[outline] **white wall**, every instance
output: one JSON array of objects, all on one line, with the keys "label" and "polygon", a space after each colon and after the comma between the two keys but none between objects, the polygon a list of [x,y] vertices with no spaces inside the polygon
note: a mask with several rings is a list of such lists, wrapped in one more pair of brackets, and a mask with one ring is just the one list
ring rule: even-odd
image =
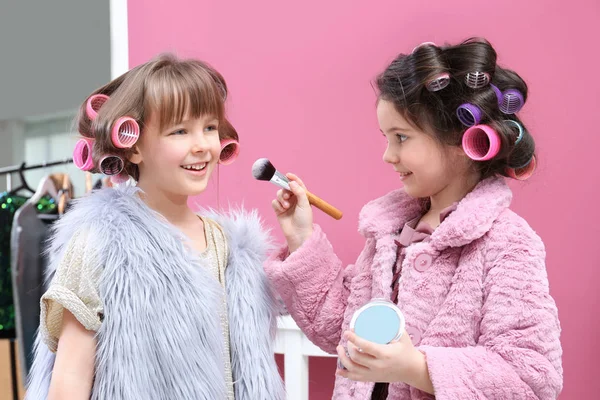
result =
[{"label": "white wall", "polygon": [[[23,161],[35,163],[71,157],[75,135],[70,128],[76,108],[91,91],[109,81],[111,76],[111,56],[109,0],[57,0],[47,1],[25,0],[0,0],[0,167],[19,164]],[[76,181],[76,187],[83,186],[83,174],[71,166],[52,169],[27,172],[28,183],[34,188],[42,176],[54,171],[69,172]],[[0,192],[6,189],[6,181],[4,176],[0,176]],[[12,181],[19,181],[15,174]]]},{"label": "white wall", "polygon": [[109,0],[53,0],[49,1],[29,0],[1,0],[0,5],[0,49],[1,53],[0,74],[0,120],[18,118],[60,112],[74,108],[87,94],[110,79],[110,43]]},{"label": "white wall", "polygon": [[[8,166],[15,163],[14,153],[20,153],[23,146],[24,122],[17,120],[0,120],[0,166]],[[6,189],[6,175],[0,175],[0,193]]]}]

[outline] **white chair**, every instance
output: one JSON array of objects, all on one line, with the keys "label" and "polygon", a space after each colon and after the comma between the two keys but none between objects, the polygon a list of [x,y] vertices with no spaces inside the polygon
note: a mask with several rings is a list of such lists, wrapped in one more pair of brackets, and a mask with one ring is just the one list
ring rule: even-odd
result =
[{"label": "white chair", "polygon": [[323,351],[315,345],[304,335],[290,315],[278,317],[278,326],[275,347],[275,353],[284,355],[284,360],[285,382],[287,394],[287,400],[308,400],[308,388],[309,384],[308,379],[308,367],[309,369],[308,357],[314,356],[325,357],[337,357],[337,355],[332,355]]}]

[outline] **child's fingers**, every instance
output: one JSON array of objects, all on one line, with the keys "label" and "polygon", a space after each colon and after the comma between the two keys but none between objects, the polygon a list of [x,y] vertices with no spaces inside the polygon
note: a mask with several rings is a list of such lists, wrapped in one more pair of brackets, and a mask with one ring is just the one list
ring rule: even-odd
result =
[{"label": "child's fingers", "polygon": [[292,200],[297,203],[300,208],[305,209],[309,209],[310,207],[309,200],[306,193],[306,189],[301,186],[295,181],[290,181],[290,188],[295,197]]},{"label": "child's fingers", "polygon": [[292,173],[287,173],[286,176],[289,179],[296,182],[303,188],[306,190],[306,187],[302,180],[296,175]]},{"label": "child's fingers", "polygon": [[277,199],[274,199],[272,202],[272,207],[276,213],[277,215],[284,213],[286,210]]},{"label": "child's fingers", "polygon": [[361,365],[368,368],[371,368],[372,364],[376,359],[369,354],[363,352],[355,346],[349,341],[347,344],[348,349],[348,353],[351,360],[357,364]]},{"label": "child's fingers", "polygon": [[342,346],[338,346],[337,349],[339,360],[346,370],[350,372],[353,372],[365,370],[366,368],[363,366],[354,362],[347,354],[345,348]]},{"label": "child's fingers", "polygon": [[356,347],[361,349],[362,353],[370,355],[376,358],[381,358],[384,352],[384,346],[379,344],[368,341],[358,336],[352,331],[347,331],[345,335],[348,342],[352,344]]},{"label": "child's fingers", "polygon": [[291,203],[290,200],[293,193],[289,192],[288,190],[280,189],[279,189],[277,193],[277,200],[283,207],[288,208],[289,208]]}]

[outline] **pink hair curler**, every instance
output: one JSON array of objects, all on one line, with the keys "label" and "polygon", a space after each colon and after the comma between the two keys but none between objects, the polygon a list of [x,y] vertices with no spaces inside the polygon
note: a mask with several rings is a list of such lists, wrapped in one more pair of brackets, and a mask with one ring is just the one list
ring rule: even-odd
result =
[{"label": "pink hair curler", "polygon": [[240,150],[239,142],[235,140],[231,139],[229,140],[225,140],[221,142],[221,151],[219,160],[219,164],[228,165],[234,162],[237,158],[239,154]]},{"label": "pink hair curler", "polygon": [[437,45],[433,42],[424,42],[418,45],[413,48],[412,53],[415,53],[416,50],[422,47],[427,46],[435,46]]},{"label": "pink hair curler", "polygon": [[433,79],[426,84],[426,88],[431,92],[435,92],[441,90],[445,88],[449,85],[450,81],[450,75],[447,73],[442,73],[438,75]]},{"label": "pink hair curler", "polygon": [[120,117],[115,123],[112,130],[111,137],[113,144],[118,148],[131,148],[137,141],[139,137],[140,131],[139,126],[135,119],[128,117]]},{"label": "pink hair curler", "polygon": [[94,120],[97,116],[99,110],[109,98],[108,96],[101,94],[97,94],[89,97],[86,103],[86,114],[90,120]]},{"label": "pink hair curler", "polygon": [[77,168],[84,171],[90,171],[93,167],[93,161],[92,152],[94,140],[90,138],[83,138],[78,140],[75,146],[73,154],[73,161]]},{"label": "pink hair curler", "polygon": [[517,168],[511,168],[507,169],[507,174],[512,178],[518,180],[522,180],[520,181],[526,180],[531,177],[535,170],[537,166],[537,161],[534,155],[528,162],[528,163],[521,167]]},{"label": "pink hair curler", "polygon": [[494,129],[487,125],[476,125],[467,129],[463,135],[462,142],[463,151],[473,160],[478,161],[486,161],[492,159],[499,152],[501,144],[498,134]]},{"label": "pink hair curler", "polygon": [[524,104],[524,100],[523,96],[519,90],[513,89],[509,89],[503,92],[502,101],[499,107],[501,111],[505,114],[514,114],[518,112],[522,108]]},{"label": "pink hair curler", "polygon": [[469,87],[473,89],[478,89],[483,87],[487,85],[490,81],[490,75],[485,72],[476,71],[474,72],[470,72],[466,74],[465,79],[465,84]]},{"label": "pink hair curler", "polygon": [[466,126],[469,127],[476,125],[480,122],[482,117],[482,113],[481,109],[477,106],[470,103],[464,103],[457,108],[456,114],[461,123]]},{"label": "pink hair curler", "polygon": [[107,155],[101,159],[99,165],[99,169],[101,173],[108,176],[112,176],[120,174],[124,168],[124,162],[122,158],[118,156],[112,155]]}]

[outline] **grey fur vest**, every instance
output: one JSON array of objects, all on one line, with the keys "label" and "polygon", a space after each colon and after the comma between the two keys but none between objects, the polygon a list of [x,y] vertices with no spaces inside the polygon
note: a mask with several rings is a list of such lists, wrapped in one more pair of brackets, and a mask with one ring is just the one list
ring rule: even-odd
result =
[{"label": "grey fur vest", "polygon": [[[50,259],[49,275],[53,275],[70,239],[78,229],[87,229],[100,259],[101,277],[99,285],[105,316],[97,336],[96,368],[92,396],[93,400],[193,400],[198,399],[217,400],[226,398],[223,356],[224,352],[221,327],[218,311],[224,290],[198,258],[183,245],[181,233],[152,211],[136,196],[137,188],[102,189],[82,199],[56,224],[49,249]],[[263,230],[257,214],[239,211],[226,215],[208,214],[223,227],[228,240],[229,256],[225,277],[230,331],[231,362],[236,400],[278,400],[284,398],[284,390],[274,358],[272,345],[276,326],[277,304],[263,271],[263,263],[268,246],[268,236]],[[27,400],[46,400],[55,356],[38,337],[28,385]]]}]

